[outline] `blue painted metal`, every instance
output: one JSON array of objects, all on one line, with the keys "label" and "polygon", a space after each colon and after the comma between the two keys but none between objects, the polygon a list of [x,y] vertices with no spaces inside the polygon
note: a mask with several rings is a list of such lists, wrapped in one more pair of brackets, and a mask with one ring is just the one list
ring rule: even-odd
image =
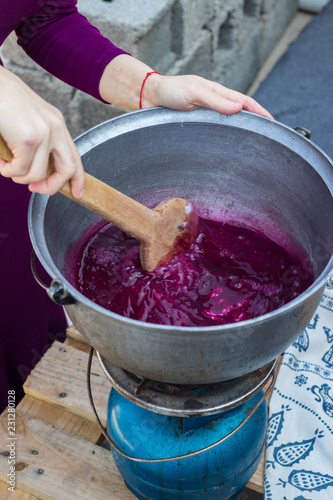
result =
[{"label": "blue painted metal", "polygon": [[[212,500],[235,499],[252,476],[258,465],[264,448],[267,424],[267,406],[265,400],[244,426],[224,442],[212,449],[196,456],[175,461],[156,463],[148,463],[134,462],[121,456],[112,450],[118,468],[130,490],[141,500],[168,500],[197,499]],[[146,410],[131,402],[112,389],[109,398],[108,408],[107,429],[110,436],[123,452],[135,457],[146,458],[161,458],[177,456],[197,450],[217,441],[232,431],[240,424],[262,395],[263,390],[243,404],[218,416],[215,420],[191,417],[186,419],[195,418],[196,422],[192,429],[188,430],[181,417],[171,417]]]}]

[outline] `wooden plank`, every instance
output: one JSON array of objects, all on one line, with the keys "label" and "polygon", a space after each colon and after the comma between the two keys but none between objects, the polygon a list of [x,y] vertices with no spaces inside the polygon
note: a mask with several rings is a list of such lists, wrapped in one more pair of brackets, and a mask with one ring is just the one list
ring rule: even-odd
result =
[{"label": "wooden plank", "polygon": [[[89,402],[86,379],[87,370],[88,354],[78,350],[68,345],[55,341],[31,373],[24,385],[25,393],[49,404],[62,408],[68,412],[90,421],[95,422],[95,418]],[[97,358],[95,356],[92,363],[91,378],[91,382],[94,401],[97,411],[104,426],[106,422],[108,396],[111,389],[111,385],[105,375]]]},{"label": "wooden plank", "polygon": [[247,488],[262,494],[264,494],[264,481],[265,459],[265,453],[263,453],[259,465],[251,479],[248,482],[246,486]]},{"label": "wooden plank", "polygon": [[[264,494],[264,481],[265,459],[265,451],[262,456],[258,467],[254,474],[247,484],[246,487],[259,493]],[[282,360],[283,356],[281,355],[277,360],[275,372],[277,376]],[[267,402],[269,405],[273,390],[267,395]],[[264,390],[267,390],[270,384],[270,380],[264,387]]]},{"label": "wooden plank", "polygon": [[67,337],[64,343],[76,348],[77,349],[84,352],[89,353],[91,347],[84,337],[82,336],[74,326],[70,326],[66,331]]},{"label": "wooden plank", "polygon": [[35,496],[25,492],[16,488],[15,487],[15,492],[12,492],[7,489],[9,485],[2,481],[0,481],[0,499],[3,500],[41,500]]},{"label": "wooden plank", "polygon": [[75,326],[72,325],[68,327],[66,333],[67,333],[67,337],[82,343],[89,345],[89,344],[86,340],[80,333]]},{"label": "wooden plank", "polygon": [[37,418],[60,429],[82,438],[92,443],[100,444],[104,437],[97,423],[94,423],[63,410],[52,405],[26,395],[17,406],[17,409],[21,412]]},{"label": "wooden plank", "polygon": [[[16,411],[16,435],[17,439],[16,456],[16,487],[43,500],[71,500],[75,499],[86,500],[96,499],[101,500],[135,500],[134,496],[127,488],[115,465],[110,451],[106,449],[90,443],[78,437],[53,427],[35,418]],[[0,479],[6,482],[6,470],[8,470],[8,458],[5,454],[5,443],[8,435],[7,422],[7,415],[5,411],[0,418]]]},{"label": "wooden plank", "polygon": [[[85,343],[71,338],[67,338],[64,342],[64,345],[68,345],[77,349],[77,350],[85,352],[89,354],[91,347],[90,345]],[[94,354],[95,356],[95,351]]]}]

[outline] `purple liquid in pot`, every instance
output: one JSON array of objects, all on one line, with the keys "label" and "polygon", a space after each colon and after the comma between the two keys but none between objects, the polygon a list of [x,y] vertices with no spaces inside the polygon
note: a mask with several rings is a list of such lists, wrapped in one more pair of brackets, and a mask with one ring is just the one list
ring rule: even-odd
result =
[{"label": "purple liquid in pot", "polygon": [[80,242],[80,251],[76,269],[75,285],[82,294],[103,307],[124,316],[149,323],[183,326],[211,326],[237,322],[257,317],[274,310],[289,302],[308,288],[314,280],[313,273],[303,268],[300,258],[296,258],[270,239],[252,230],[216,221],[200,218],[200,232],[196,241],[187,252],[178,255],[165,265],[160,266],[152,272],[147,272],[142,269],[139,256],[139,242],[110,224],[98,230],[87,240]]}]

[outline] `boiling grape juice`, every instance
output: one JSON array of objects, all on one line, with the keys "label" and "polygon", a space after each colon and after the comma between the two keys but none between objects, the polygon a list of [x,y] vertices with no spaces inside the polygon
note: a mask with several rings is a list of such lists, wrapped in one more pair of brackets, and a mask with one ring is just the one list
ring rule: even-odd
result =
[{"label": "boiling grape juice", "polygon": [[286,304],[306,290],[313,282],[314,276],[300,257],[296,257],[267,237],[251,229],[222,222],[200,218],[200,233],[188,251],[178,255],[165,265],[161,265],[152,272],[143,271],[140,263],[139,242],[110,224],[98,229],[91,237],[81,240],[75,266],[74,285],[82,294],[101,306],[123,316],[150,323],[180,326],[213,326],[243,321],[261,316]]}]

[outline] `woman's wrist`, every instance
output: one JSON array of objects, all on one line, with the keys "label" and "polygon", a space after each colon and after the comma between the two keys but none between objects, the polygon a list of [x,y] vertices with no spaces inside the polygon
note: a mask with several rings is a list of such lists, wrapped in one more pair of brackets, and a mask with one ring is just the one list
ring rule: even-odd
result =
[{"label": "woman's wrist", "polygon": [[153,71],[149,71],[145,76],[142,82],[139,99],[139,108],[142,109],[158,106],[159,104],[159,92],[160,84],[162,76],[159,72]]},{"label": "woman's wrist", "polygon": [[101,79],[99,89],[101,98],[107,102],[128,110],[136,110],[140,108],[140,99],[142,108],[152,107],[157,106],[158,96],[157,90],[158,86],[158,81],[162,77],[147,65],[131,56],[125,54],[121,54],[112,60],[106,67]]}]

